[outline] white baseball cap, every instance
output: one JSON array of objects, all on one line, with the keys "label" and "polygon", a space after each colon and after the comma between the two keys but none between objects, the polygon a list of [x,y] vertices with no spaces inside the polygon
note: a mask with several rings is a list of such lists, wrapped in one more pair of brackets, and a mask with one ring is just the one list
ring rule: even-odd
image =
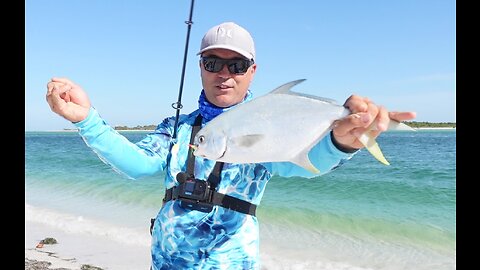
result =
[{"label": "white baseball cap", "polygon": [[202,40],[200,50],[197,54],[198,55],[208,50],[218,48],[231,50],[236,52],[242,55],[248,59],[255,60],[255,53],[254,42],[252,37],[249,32],[240,26],[232,22],[225,22],[220,24],[209,29],[204,36]]}]

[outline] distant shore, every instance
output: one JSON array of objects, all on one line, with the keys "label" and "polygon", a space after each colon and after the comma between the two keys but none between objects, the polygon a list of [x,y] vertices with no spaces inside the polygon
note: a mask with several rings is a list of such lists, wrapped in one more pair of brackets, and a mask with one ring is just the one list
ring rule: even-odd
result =
[{"label": "distant shore", "polygon": [[[50,130],[32,131],[24,131],[27,132],[50,132],[48,133],[57,132],[78,132],[78,130],[74,129],[65,129],[63,130]],[[152,132],[155,130],[150,130],[136,129],[132,129],[120,130],[116,129],[116,131],[121,132]]]},{"label": "distant shore", "polygon": [[[456,127],[413,127],[413,129],[418,130],[456,130]],[[118,130],[118,129],[115,131],[122,132],[153,132],[154,130],[133,129],[131,129]],[[58,130],[40,131],[25,131],[28,132],[76,132],[79,130],[73,129],[66,129],[62,130]]]},{"label": "distant shore", "polygon": [[416,128],[412,128],[414,129],[417,130],[456,130],[456,127],[420,127]]}]

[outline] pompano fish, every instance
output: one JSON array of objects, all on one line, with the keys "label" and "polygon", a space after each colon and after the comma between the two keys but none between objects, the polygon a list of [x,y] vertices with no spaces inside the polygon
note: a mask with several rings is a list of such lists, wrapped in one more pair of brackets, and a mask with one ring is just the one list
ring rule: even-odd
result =
[{"label": "pompano fish", "polygon": [[[314,173],[319,173],[318,169],[312,164],[308,157],[309,152],[332,128],[333,122],[350,114],[349,110],[330,99],[294,92],[289,89],[306,79],[301,79],[284,84],[265,95],[239,105],[219,115],[204,126],[196,135],[194,139],[194,155],[203,157],[212,160],[234,163],[289,162],[296,164]],[[389,165],[375,140],[365,132],[359,139],[373,156],[383,163]],[[394,121],[390,121],[389,129],[403,129],[414,130],[404,124]]]}]

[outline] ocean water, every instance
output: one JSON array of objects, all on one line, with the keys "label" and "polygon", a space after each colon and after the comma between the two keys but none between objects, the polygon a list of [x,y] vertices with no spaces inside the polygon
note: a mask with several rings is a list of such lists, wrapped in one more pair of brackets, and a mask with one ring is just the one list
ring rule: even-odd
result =
[{"label": "ocean water", "polygon": [[[377,140],[391,166],[385,166],[375,160],[366,150],[362,150],[348,162],[333,172],[311,179],[295,177],[289,178],[273,177],[269,183],[257,212],[260,225],[262,269],[282,269],[395,270],[399,269],[419,270],[434,269],[439,270],[456,269],[456,130],[421,130],[414,132],[385,132]],[[39,222],[73,232],[87,232],[93,235],[105,236],[115,241],[149,246],[150,242],[149,228],[150,218],[155,216],[160,207],[164,192],[163,175],[136,180],[130,180],[114,171],[98,159],[76,132],[25,132],[25,196],[26,220]],[[140,140],[146,133],[142,131],[121,132],[132,142]]]}]

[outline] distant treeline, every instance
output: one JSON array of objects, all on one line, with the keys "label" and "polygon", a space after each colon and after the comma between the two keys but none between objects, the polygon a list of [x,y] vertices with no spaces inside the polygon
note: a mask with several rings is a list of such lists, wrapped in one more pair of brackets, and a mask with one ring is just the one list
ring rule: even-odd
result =
[{"label": "distant treeline", "polygon": [[456,128],[456,123],[454,122],[426,122],[408,121],[403,122],[413,128],[431,128],[437,127],[448,128]]},{"label": "distant treeline", "polygon": [[138,125],[134,127],[120,126],[115,126],[114,129],[117,130],[154,130],[156,129],[156,125],[146,125],[142,126]]},{"label": "distant treeline", "polygon": [[[418,128],[443,127],[447,127],[456,128],[456,123],[454,122],[424,122],[410,121],[406,121],[405,124],[406,124],[413,128]],[[120,126],[115,126],[114,129],[117,130],[154,130],[156,129],[156,125],[146,125],[142,126],[138,125],[134,127]]]}]

